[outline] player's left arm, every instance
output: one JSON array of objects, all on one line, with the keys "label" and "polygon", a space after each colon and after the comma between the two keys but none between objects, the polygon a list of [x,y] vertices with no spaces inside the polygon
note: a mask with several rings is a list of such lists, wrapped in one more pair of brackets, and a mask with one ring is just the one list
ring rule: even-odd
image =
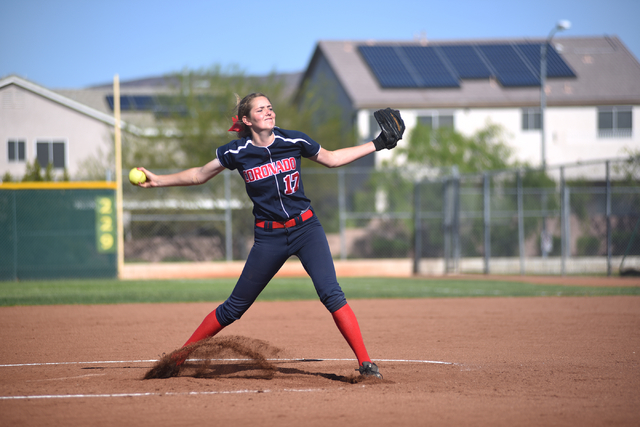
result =
[{"label": "player's left arm", "polygon": [[373,140],[365,144],[332,151],[321,148],[319,152],[311,159],[325,166],[330,168],[342,166],[374,152],[384,149],[392,149],[396,147],[397,143],[403,136],[405,129],[405,125],[399,110],[389,108],[374,111],[374,117],[381,129],[380,135]]},{"label": "player's left arm", "polygon": [[369,154],[374,153],[376,149],[373,142],[368,142],[368,143],[356,146],[339,149],[334,151],[330,151],[323,148],[314,156],[310,158],[312,160],[324,166],[331,168],[339,167],[350,163]]}]

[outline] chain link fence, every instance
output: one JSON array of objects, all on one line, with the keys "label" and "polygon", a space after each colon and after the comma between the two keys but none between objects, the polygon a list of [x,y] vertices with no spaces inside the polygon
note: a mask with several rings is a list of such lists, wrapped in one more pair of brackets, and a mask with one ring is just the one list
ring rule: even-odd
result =
[{"label": "chain link fence", "polygon": [[541,170],[513,170],[477,175],[444,177],[440,182],[425,182],[418,184],[422,198],[442,187],[443,199],[442,216],[438,217],[439,205],[436,210],[417,204],[418,247],[414,270],[419,273],[429,264],[424,261],[434,256],[424,247],[431,248],[441,237],[428,235],[423,229],[436,230],[438,218],[442,221],[443,241],[442,246],[445,272],[519,274],[633,274],[639,270],[640,238],[638,227],[640,219],[640,192],[637,163],[625,159],[560,166]]},{"label": "chain link fence", "polygon": [[[470,273],[530,274],[627,274],[640,270],[640,167],[637,157],[549,167],[545,170],[519,169],[471,175],[458,175],[454,170],[432,176],[423,170],[346,167],[336,169],[302,168],[305,190],[326,231],[334,257],[339,259],[390,258],[412,259],[415,274]],[[252,205],[244,190],[244,182],[237,172],[227,171],[203,186],[147,189],[124,185],[125,262],[172,262],[245,260],[253,241]]]},{"label": "chain link fence", "polygon": [[[303,168],[304,189],[324,227],[335,259],[389,259],[412,260],[415,274],[478,273],[517,274],[637,274],[640,270],[640,162],[635,158],[567,165],[540,170],[518,169],[471,175],[408,168],[384,169],[369,167]],[[13,184],[0,186],[0,280],[70,277],[114,277],[116,273],[115,184],[90,184],[91,189],[74,182],[46,185]],[[202,186],[144,189],[127,184],[124,177],[124,263],[199,262],[245,260],[253,242],[253,207],[245,192],[244,182],[237,172],[226,171]]]}]

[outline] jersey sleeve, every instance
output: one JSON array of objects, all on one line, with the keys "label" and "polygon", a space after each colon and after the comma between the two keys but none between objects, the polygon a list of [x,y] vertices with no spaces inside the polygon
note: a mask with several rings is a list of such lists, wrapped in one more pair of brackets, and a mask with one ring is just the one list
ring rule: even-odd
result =
[{"label": "jersey sleeve", "polygon": [[302,144],[301,147],[302,147],[301,152],[302,156],[306,158],[312,157],[318,154],[321,148],[320,144],[316,142],[316,141],[305,135],[307,142],[306,144]]},{"label": "jersey sleeve", "polygon": [[283,137],[287,139],[288,141],[296,143],[300,148],[300,152],[301,156],[307,158],[312,157],[318,154],[321,148],[320,144],[304,133],[299,131],[278,129]]},{"label": "jersey sleeve", "polygon": [[234,157],[231,152],[231,146],[230,148],[231,143],[221,146],[216,149],[216,156],[223,167],[227,169],[234,170],[237,168]]}]

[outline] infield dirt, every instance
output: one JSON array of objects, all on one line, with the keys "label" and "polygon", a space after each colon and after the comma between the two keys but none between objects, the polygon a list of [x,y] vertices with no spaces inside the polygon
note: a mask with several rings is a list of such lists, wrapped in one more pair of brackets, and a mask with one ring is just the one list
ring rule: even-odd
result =
[{"label": "infield dirt", "polygon": [[[587,426],[640,425],[640,297],[543,297],[386,300],[349,300],[358,318],[369,352],[385,377],[381,380],[354,381],[357,362],[324,307],[317,301],[256,303],[242,319],[221,332],[217,340],[239,344],[244,350],[229,353],[220,350],[227,345],[211,344],[198,359],[225,358],[224,366],[213,362],[201,366],[194,362],[176,378],[143,380],[145,373],[165,354],[179,348],[217,303],[12,307],[0,308],[0,411],[3,425],[37,426],[41,425],[144,426],[209,425],[311,426],[342,425],[355,426],[418,425],[451,426]],[[266,364],[258,366],[242,359],[252,352],[262,357]]]}]

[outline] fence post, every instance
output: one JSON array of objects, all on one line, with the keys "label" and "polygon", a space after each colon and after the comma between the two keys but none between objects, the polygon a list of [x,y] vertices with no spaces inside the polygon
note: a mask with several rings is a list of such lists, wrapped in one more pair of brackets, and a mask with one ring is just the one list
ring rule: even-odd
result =
[{"label": "fence post", "polygon": [[484,274],[490,274],[490,258],[491,254],[490,241],[490,186],[489,175],[485,172],[483,175],[483,203],[484,233]]},{"label": "fence post", "polygon": [[606,169],[606,228],[607,250],[607,276],[611,276],[612,247],[611,224],[611,192],[610,169],[610,162],[608,159],[605,163]]},{"label": "fence post", "polygon": [[548,255],[548,250],[549,246],[547,242],[550,237],[547,233],[546,221],[547,217],[546,218],[547,212],[546,214],[547,206],[547,192],[545,187],[542,187],[541,199],[542,211],[542,222],[540,243],[541,245],[541,254],[543,259],[546,259]]},{"label": "fence post", "polygon": [[460,177],[457,166],[452,166],[453,178],[453,219],[452,224],[453,242],[453,250],[454,272],[459,274],[459,264],[461,255],[460,240],[460,231],[459,233],[460,225]]},{"label": "fence post", "polygon": [[226,203],[225,218],[225,233],[226,261],[232,261],[233,257],[232,221],[231,200],[231,185],[230,180],[231,170],[225,169],[223,174],[224,178],[225,194]]},{"label": "fence post", "polygon": [[340,243],[340,257],[342,261],[347,259],[346,230],[346,205],[345,182],[345,172],[343,168],[338,169],[338,192],[339,214]]},{"label": "fence post", "polygon": [[566,250],[566,257],[569,258],[571,257],[571,203],[570,205],[571,197],[571,187],[565,187],[566,208],[566,218],[565,220],[567,225],[566,230],[566,240],[567,244],[565,248]]},{"label": "fence post", "polygon": [[560,191],[561,195],[560,214],[561,242],[561,274],[563,277],[566,273],[566,250],[568,243],[566,240],[567,234],[566,230],[568,226],[566,218],[566,214],[568,207],[566,204],[566,186],[564,172],[564,166],[560,166]]},{"label": "fence post", "polygon": [[443,186],[443,217],[443,227],[444,261],[445,273],[450,273],[451,253],[451,235],[450,206],[449,208],[450,200],[450,177],[447,177],[442,180]]},{"label": "fence post", "polygon": [[417,275],[420,271],[419,265],[422,254],[422,231],[421,212],[420,208],[421,204],[420,189],[421,186],[419,181],[414,182],[414,250],[413,273]]},{"label": "fence post", "polygon": [[519,170],[516,172],[517,176],[517,205],[518,227],[519,254],[520,262],[520,274],[523,275],[525,274],[525,248],[524,225],[523,200],[522,177]]}]

